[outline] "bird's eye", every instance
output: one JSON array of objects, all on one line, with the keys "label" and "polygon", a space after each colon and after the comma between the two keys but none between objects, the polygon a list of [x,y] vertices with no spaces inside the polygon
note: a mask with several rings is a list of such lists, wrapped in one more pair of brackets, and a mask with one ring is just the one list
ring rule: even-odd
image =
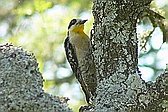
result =
[{"label": "bird's eye", "polygon": [[78,21],[76,19],[72,19],[70,23],[69,24],[68,29]]}]

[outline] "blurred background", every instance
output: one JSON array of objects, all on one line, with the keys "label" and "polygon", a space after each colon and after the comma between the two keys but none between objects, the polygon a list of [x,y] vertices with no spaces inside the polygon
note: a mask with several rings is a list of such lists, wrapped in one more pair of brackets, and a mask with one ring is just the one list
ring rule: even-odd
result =
[{"label": "blurred background", "polygon": [[[17,46],[21,46],[26,50],[33,53],[36,57],[39,64],[40,71],[45,79],[44,86],[44,90],[48,93],[55,95],[64,96],[70,99],[68,102],[70,107],[72,108],[74,112],[77,112],[80,105],[85,105],[84,96],[79,85],[72,72],[69,65],[66,60],[63,46],[63,42],[66,37],[68,24],[72,18],[80,18],[89,20],[85,26],[85,31],[88,35],[92,27],[93,22],[93,18],[91,10],[93,5],[91,0],[0,0],[0,44],[11,43]],[[168,62],[168,46],[166,43],[162,44],[163,40],[163,33],[161,29],[157,26],[153,27],[150,20],[148,18],[144,18],[138,22],[137,29],[137,36],[138,34],[140,44],[139,45],[139,66],[142,74],[142,78],[147,81],[154,81],[157,76],[164,71],[165,67]],[[154,0],[151,5],[151,8],[165,17],[164,23],[168,25],[168,0]],[[140,50],[142,47],[141,42],[142,44],[148,35],[146,47]],[[148,34],[152,31],[151,35]]]}]

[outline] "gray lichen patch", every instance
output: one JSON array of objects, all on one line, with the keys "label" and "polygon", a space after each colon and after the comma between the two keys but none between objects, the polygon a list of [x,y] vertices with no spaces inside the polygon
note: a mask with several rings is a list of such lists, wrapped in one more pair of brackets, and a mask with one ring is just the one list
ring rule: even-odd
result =
[{"label": "gray lichen patch", "polygon": [[167,106],[165,106],[167,100],[168,88],[167,90],[168,80],[168,74],[165,72],[162,76],[158,77],[155,83],[145,82],[140,76],[138,72],[138,40],[136,32],[136,27],[137,21],[146,8],[149,7],[152,0],[93,0],[93,7],[94,25],[92,29],[94,33],[92,36],[92,44],[94,47],[93,53],[95,60],[97,71],[97,88],[96,92],[97,94],[96,98],[94,102],[96,112],[165,112]]},{"label": "gray lichen patch", "polygon": [[0,112],[71,112],[71,111],[67,106],[66,101],[62,100],[58,97],[50,95],[44,92],[42,88],[43,86],[43,79],[41,73],[40,73],[38,68],[38,64],[33,54],[31,54],[25,51],[21,48],[15,47],[14,46],[10,44],[5,44],[7,45],[0,45]]}]

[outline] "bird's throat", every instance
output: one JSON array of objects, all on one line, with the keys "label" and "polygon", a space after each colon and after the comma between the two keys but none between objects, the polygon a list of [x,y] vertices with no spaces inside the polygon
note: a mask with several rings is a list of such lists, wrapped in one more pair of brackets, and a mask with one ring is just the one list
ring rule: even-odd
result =
[{"label": "bird's throat", "polygon": [[72,31],[72,32],[77,33],[85,33],[83,32],[84,28],[84,25],[82,25],[75,27]]}]

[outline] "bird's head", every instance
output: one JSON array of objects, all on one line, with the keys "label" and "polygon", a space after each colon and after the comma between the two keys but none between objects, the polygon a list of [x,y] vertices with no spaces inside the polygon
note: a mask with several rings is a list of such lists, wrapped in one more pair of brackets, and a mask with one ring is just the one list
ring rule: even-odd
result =
[{"label": "bird's head", "polygon": [[76,19],[72,19],[69,24],[68,29],[68,31],[72,32],[77,33],[83,32],[84,28],[84,23],[88,20]]}]

